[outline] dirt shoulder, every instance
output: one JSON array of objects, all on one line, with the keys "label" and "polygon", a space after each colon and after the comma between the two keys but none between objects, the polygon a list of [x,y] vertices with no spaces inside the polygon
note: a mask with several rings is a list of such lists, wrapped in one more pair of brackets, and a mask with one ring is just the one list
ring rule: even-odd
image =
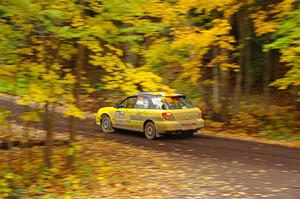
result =
[{"label": "dirt shoulder", "polygon": [[279,140],[274,140],[262,137],[256,136],[252,136],[248,134],[244,133],[236,132],[238,131],[230,130],[218,131],[208,130],[204,128],[204,129],[199,131],[199,134],[204,135],[217,137],[222,138],[227,138],[231,139],[248,141],[267,144],[278,145],[293,148],[300,148],[300,139],[299,141]]}]

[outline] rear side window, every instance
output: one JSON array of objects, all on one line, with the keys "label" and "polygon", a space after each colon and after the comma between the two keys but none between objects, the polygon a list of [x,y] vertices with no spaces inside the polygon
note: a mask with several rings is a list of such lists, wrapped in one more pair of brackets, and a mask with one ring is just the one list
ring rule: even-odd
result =
[{"label": "rear side window", "polygon": [[185,96],[168,96],[160,97],[162,96],[158,96],[156,97],[152,97],[151,100],[152,104],[154,109],[168,109],[172,110],[177,109],[182,109],[191,108],[195,107],[189,99]]},{"label": "rear side window", "polygon": [[185,96],[165,96],[167,97],[163,97],[164,104],[166,109],[182,109],[191,108],[195,107],[189,99]]}]

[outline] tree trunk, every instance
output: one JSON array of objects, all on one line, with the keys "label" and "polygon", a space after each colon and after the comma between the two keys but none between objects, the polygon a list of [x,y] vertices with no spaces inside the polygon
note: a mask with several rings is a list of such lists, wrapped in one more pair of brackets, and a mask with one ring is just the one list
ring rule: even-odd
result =
[{"label": "tree trunk", "polygon": [[44,124],[44,128],[46,132],[46,138],[44,152],[44,160],[46,167],[50,168],[51,166],[52,147],[52,141],[53,135],[51,129],[51,111],[49,109],[49,105],[48,101],[45,105],[44,109],[45,111]]},{"label": "tree trunk", "polygon": [[[214,114],[218,114],[219,112],[220,99],[219,86],[219,65],[220,64],[216,63],[213,68],[213,98],[212,98]],[[218,52],[218,51],[217,47],[213,47],[213,57],[217,56]]]},{"label": "tree trunk", "polygon": [[244,17],[243,23],[245,27],[245,34],[243,40],[244,38],[244,58],[245,58],[244,62],[245,66],[245,91],[246,99],[249,100],[250,98],[252,82],[252,78],[251,59],[251,44],[250,46],[251,32],[250,23],[249,14],[247,10],[245,14],[246,17]]},{"label": "tree trunk", "polygon": [[221,119],[223,122],[227,122],[228,120],[228,93],[230,93],[229,87],[228,84],[228,76],[229,78],[228,70],[220,70],[221,84],[220,84],[221,102]]},{"label": "tree trunk", "polygon": [[8,145],[8,151],[7,155],[8,153],[7,161],[8,169],[11,170],[12,170],[12,154],[11,150],[12,146],[11,138],[13,134],[11,126],[11,121],[8,121],[7,131],[8,137],[7,143]]},{"label": "tree trunk", "polygon": [[[132,46],[133,45],[129,43],[131,42],[125,42],[123,47],[124,51],[124,55],[125,61],[126,63],[130,63],[133,67],[137,67],[138,63],[138,58],[137,54],[136,54],[131,51]],[[123,24],[122,26],[125,28],[129,27],[128,24]],[[131,33],[125,33],[126,36],[130,36],[133,34]]]},{"label": "tree trunk", "polygon": [[[199,90],[201,94],[201,98],[203,99],[205,106],[205,110],[204,108],[205,114],[206,114],[211,117],[213,114],[212,109],[211,111],[212,106],[211,101],[209,98],[209,94],[208,90],[211,89],[209,86],[206,86],[202,84],[201,79],[200,77],[199,82]],[[203,77],[202,74],[201,77]]]},{"label": "tree trunk", "polygon": [[[240,71],[236,73],[235,83],[234,96],[234,108],[233,113],[235,114],[239,112],[240,106],[240,99],[241,95],[242,73],[241,71]],[[241,68],[241,65],[240,66]]]},{"label": "tree trunk", "polygon": [[264,53],[264,74],[263,78],[264,88],[264,101],[263,99],[264,105],[264,110],[267,111],[269,106],[270,88],[269,86],[271,73],[271,53],[272,52],[268,51]]},{"label": "tree trunk", "polygon": [[[73,92],[75,100],[75,104],[79,109],[80,103],[80,99],[81,85],[81,81],[82,77],[81,75],[84,65],[84,61],[85,55],[84,46],[80,44],[79,43],[78,50],[78,55],[76,61],[75,73],[76,79],[76,83],[75,83]],[[72,116],[70,116],[69,121],[70,140],[72,142],[75,140],[74,121],[75,118]]]},{"label": "tree trunk", "polygon": [[[78,55],[76,61],[75,73],[76,79],[76,83],[74,88],[74,92],[75,104],[79,109],[80,106],[80,97],[81,87],[82,75],[82,71],[84,67],[85,53],[85,49],[83,45],[79,44],[78,49]],[[75,120],[74,116],[70,116],[69,119],[69,125],[70,141],[71,145],[68,147],[72,147],[72,143],[74,142],[76,137],[75,124]],[[73,165],[74,161],[74,154],[72,154],[68,156],[68,165],[71,166]]]},{"label": "tree trunk", "polygon": [[133,67],[137,67],[137,64],[138,60],[137,55],[133,53],[130,51],[131,47],[132,46],[128,43],[125,43],[124,49],[125,59],[126,62],[132,64]]},{"label": "tree trunk", "polygon": [[26,129],[24,129],[25,133],[25,139],[26,141],[25,146],[26,154],[26,158],[29,163],[32,161],[32,156],[31,147],[29,147],[30,135],[29,125],[30,124],[26,123],[24,128]]},{"label": "tree trunk", "polygon": [[[291,99],[293,99],[295,104],[296,110],[300,111],[300,97],[298,93],[300,92],[300,88],[299,86],[295,86],[294,91],[295,89],[295,93],[293,98]],[[300,120],[300,114],[298,114],[297,119]]]},{"label": "tree trunk", "polygon": [[243,17],[243,13],[241,12],[239,12],[237,16],[237,20],[239,37],[239,47],[240,45],[239,52],[238,63],[240,68],[239,71],[240,72],[236,72],[235,77],[235,81],[234,96],[233,105],[234,111],[233,109],[233,114],[235,114],[239,112],[240,105],[240,101],[242,84],[242,77],[244,65],[244,47],[242,46],[243,44],[245,35],[244,30]]},{"label": "tree trunk", "polygon": [[[70,142],[68,147],[70,147],[70,148],[74,146],[72,145],[75,140],[74,122],[75,119],[74,116],[70,116],[69,119],[69,129],[70,135],[69,140]],[[74,162],[74,154],[68,154],[67,161],[68,166],[71,167],[73,166]]]}]

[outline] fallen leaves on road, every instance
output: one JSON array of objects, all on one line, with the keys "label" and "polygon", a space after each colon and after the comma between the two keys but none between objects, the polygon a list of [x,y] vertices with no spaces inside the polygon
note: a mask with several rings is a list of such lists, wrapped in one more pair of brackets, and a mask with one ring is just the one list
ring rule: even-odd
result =
[{"label": "fallen leaves on road", "polygon": [[[166,151],[156,150],[156,146],[163,146],[164,143],[153,141],[153,148],[131,145],[130,142],[126,143],[116,142],[112,139],[106,139],[99,135],[92,136],[77,136],[76,149],[73,153],[76,159],[75,166],[70,169],[67,164],[68,154],[68,146],[53,146],[52,162],[53,166],[50,170],[43,167],[43,146],[36,146],[31,148],[21,149],[16,147],[10,150],[0,150],[1,157],[12,157],[12,172],[4,173],[7,159],[1,158],[0,162],[1,174],[5,179],[0,186],[0,192],[6,188],[7,182],[13,182],[14,194],[19,195],[23,198],[119,198],[184,198],[246,198],[269,197],[277,193],[286,191],[288,187],[274,187],[265,189],[272,184],[263,180],[268,171],[263,169],[243,170],[241,160],[220,163],[220,159],[203,154],[199,158],[180,150]],[[238,178],[230,177],[233,173],[240,173],[249,178],[253,177],[262,183],[256,188],[262,194],[248,192],[251,188]],[[68,140],[67,133],[55,133],[55,139]],[[36,139],[43,139],[43,133],[34,134]]]}]

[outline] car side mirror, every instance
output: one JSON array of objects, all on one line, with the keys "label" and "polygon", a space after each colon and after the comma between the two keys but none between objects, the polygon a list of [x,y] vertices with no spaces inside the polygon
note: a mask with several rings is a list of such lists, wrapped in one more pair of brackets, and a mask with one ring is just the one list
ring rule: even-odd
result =
[{"label": "car side mirror", "polygon": [[115,104],[114,107],[115,108],[123,108],[123,106],[119,104]]}]

